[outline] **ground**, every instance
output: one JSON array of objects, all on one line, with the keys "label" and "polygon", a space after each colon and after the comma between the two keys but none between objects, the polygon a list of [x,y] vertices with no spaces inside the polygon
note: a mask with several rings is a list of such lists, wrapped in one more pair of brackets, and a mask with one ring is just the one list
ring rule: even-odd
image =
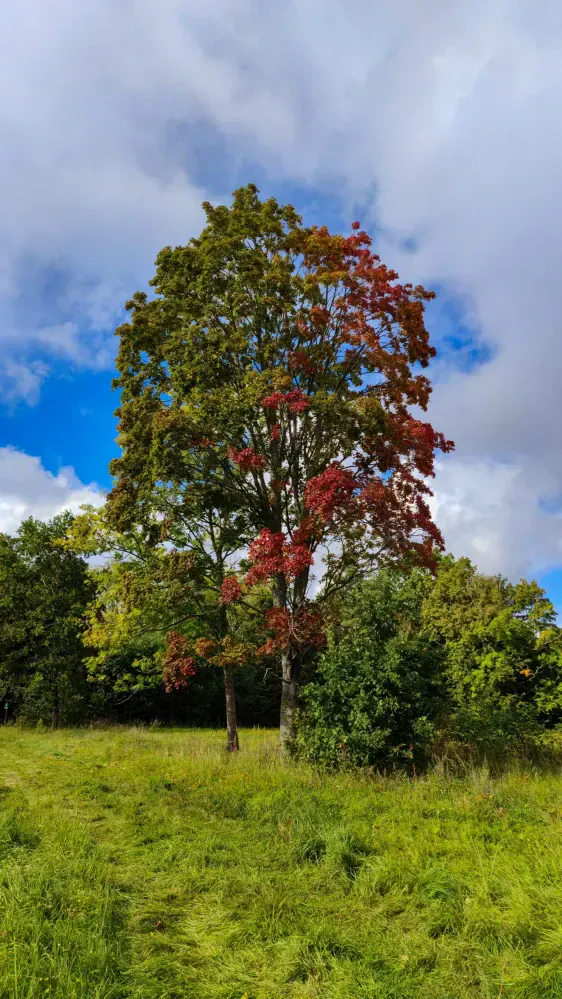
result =
[{"label": "ground", "polygon": [[495,779],[480,767],[455,780],[440,771],[422,779],[317,774],[307,767],[279,762],[274,732],[242,732],[240,756],[227,757],[222,733],[137,728],[32,733],[8,727],[0,732],[0,996],[4,999],[213,999],[407,999],[549,999],[562,995],[562,776],[520,771]]}]

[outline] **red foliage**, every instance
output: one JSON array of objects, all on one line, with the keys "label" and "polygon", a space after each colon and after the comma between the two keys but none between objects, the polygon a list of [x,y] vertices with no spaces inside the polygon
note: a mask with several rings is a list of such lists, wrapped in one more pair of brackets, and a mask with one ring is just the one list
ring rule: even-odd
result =
[{"label": "red foliage", "polygon": [[270,440],[272,441],[280,439],[281,435],[281,428],[279,423],[277,423],[272,426],[270,433]]},{"label": "red foliage", "polygon": [[336,463],[331,463],[322,473],[308,482],[305,491],[305,502],[308,508],[325,522],[330,522],[338,511],[351,511],[351,502],[357,485],[353,471]]},{"label": "red foliage", "polygon": [[229,449],[228,453],[230,460],[244,471],[255,469],[263,469],[266,465],[266,459],[264,455],[257,454],[250,446],[239,451],[233,448]]},{"label": "red foliage", "polygon": [[220,601],[221,604],[226,605],[239,601],[241,599],[243,591],[239,581],[234,575],[224,580],[221,586]]},{"label": "red foliage", "polygon": [[189,647],[187,639],[178,632],[172,631],[167,634],[167,645],[163,660],[164,669],[163,680],[166,692],[187,687],[190,680],[196,673],[196,661],[189,653]]},{"label": "red foliage", "polygon": [[262,405],[266,408],[277,410],[281,405],[285,405],[291,412],[298,413],[304,412],[310,406],[310,400],[299,388],[295,388],[287,393],[275,392],[262,399]]},{"label": "red foliage", "polygon": [[292,649],[297,652],[309,647],[322,648],[326,642],[323,616],[319,610],[313,607],[305,606],[295,615],[291,614],[289,610],[284,608],[272,608],[267,614],[267,626],[274,633],[257,652],[261,655],[271,655],[282,649]]},{"label": "red foliage", "polygon": [[298,413],[305,412],[309,407],[310,403],[309,399],[300,389],[296,388],[284,395],[284,401],[287,407],[291,412]]},{"label": "red foliage", "polygon": [[268,396],[262,399],[262,404],[264,408],[276,409],[280,406],[284,399],[284,394],[278,391],[272,393]]},{"label": "red foliage", "polygon": [[306,375],[313,375],[317,370],[317,365],[303,349],[297,349],[290,352],[288,358],[289,369],[296,373],[302,373]]},{"label": "red foliage", "polygon": [[294,540],[289,539],[281,532],[276,533],[264,528],[249,547],[249,559],[252,565],[245,579],[247,585],[252,586],[259,582],[269,579],[279,574],[283,574],[288,577],[297,578],[313,561],[313,556],[310,547],[300,535]]}]

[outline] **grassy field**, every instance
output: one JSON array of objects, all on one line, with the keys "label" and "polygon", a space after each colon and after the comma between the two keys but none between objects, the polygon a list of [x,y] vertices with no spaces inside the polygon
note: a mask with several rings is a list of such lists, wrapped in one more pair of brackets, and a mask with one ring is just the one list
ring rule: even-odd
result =
[{"label": "grassy field", "polygon": [[308,769],[278,762],[274,733],[243,733],[240,757],[226,758],[222,733],[133,729],[44,733],[7,729],[0,732],[0,996],[12,999],[43,997],[63,999],[299,999],[310,996],[325,999],[473,999],[548,999],[562,995],[562,776],[517,773],[494,780],[482,769],[455,780],[436,775],[416,781],[316,774]]}]

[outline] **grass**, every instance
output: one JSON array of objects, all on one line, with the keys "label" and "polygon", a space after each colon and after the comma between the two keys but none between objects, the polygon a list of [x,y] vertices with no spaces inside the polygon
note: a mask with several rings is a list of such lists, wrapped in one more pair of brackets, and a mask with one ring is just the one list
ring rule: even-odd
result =
[{"label": "grass", "polygon": [[223,753],[223,733],[134,729],[32,733],[10,728],[0,731],[0,996],[4,999],[280,999],[476,999],[549,999],[562,995],[562,776],[519,772],[494,779],[482,768],[456,780],[435,775],[416,781],[324,774],[278,761],[274,733],[245,731],[238,759]]}]

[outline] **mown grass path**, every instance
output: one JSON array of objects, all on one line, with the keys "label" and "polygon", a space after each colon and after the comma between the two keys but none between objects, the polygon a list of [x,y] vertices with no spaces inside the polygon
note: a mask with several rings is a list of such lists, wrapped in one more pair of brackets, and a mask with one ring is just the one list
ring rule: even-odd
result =
[{"label": "mown grass path", "polygon": [[4,999],[288,999],[549,999],[562,996],[562,776],[517,773],[495,780],[480,769],[457,781],[434,776],[413,782],[340,775],[319,776],[307,768],[278,762],[274,733],[242,733],[242,753],[233,760],[222,751],[223,733],[131,729],[30,734],[11,728],[0,731],[0,996]]}]

